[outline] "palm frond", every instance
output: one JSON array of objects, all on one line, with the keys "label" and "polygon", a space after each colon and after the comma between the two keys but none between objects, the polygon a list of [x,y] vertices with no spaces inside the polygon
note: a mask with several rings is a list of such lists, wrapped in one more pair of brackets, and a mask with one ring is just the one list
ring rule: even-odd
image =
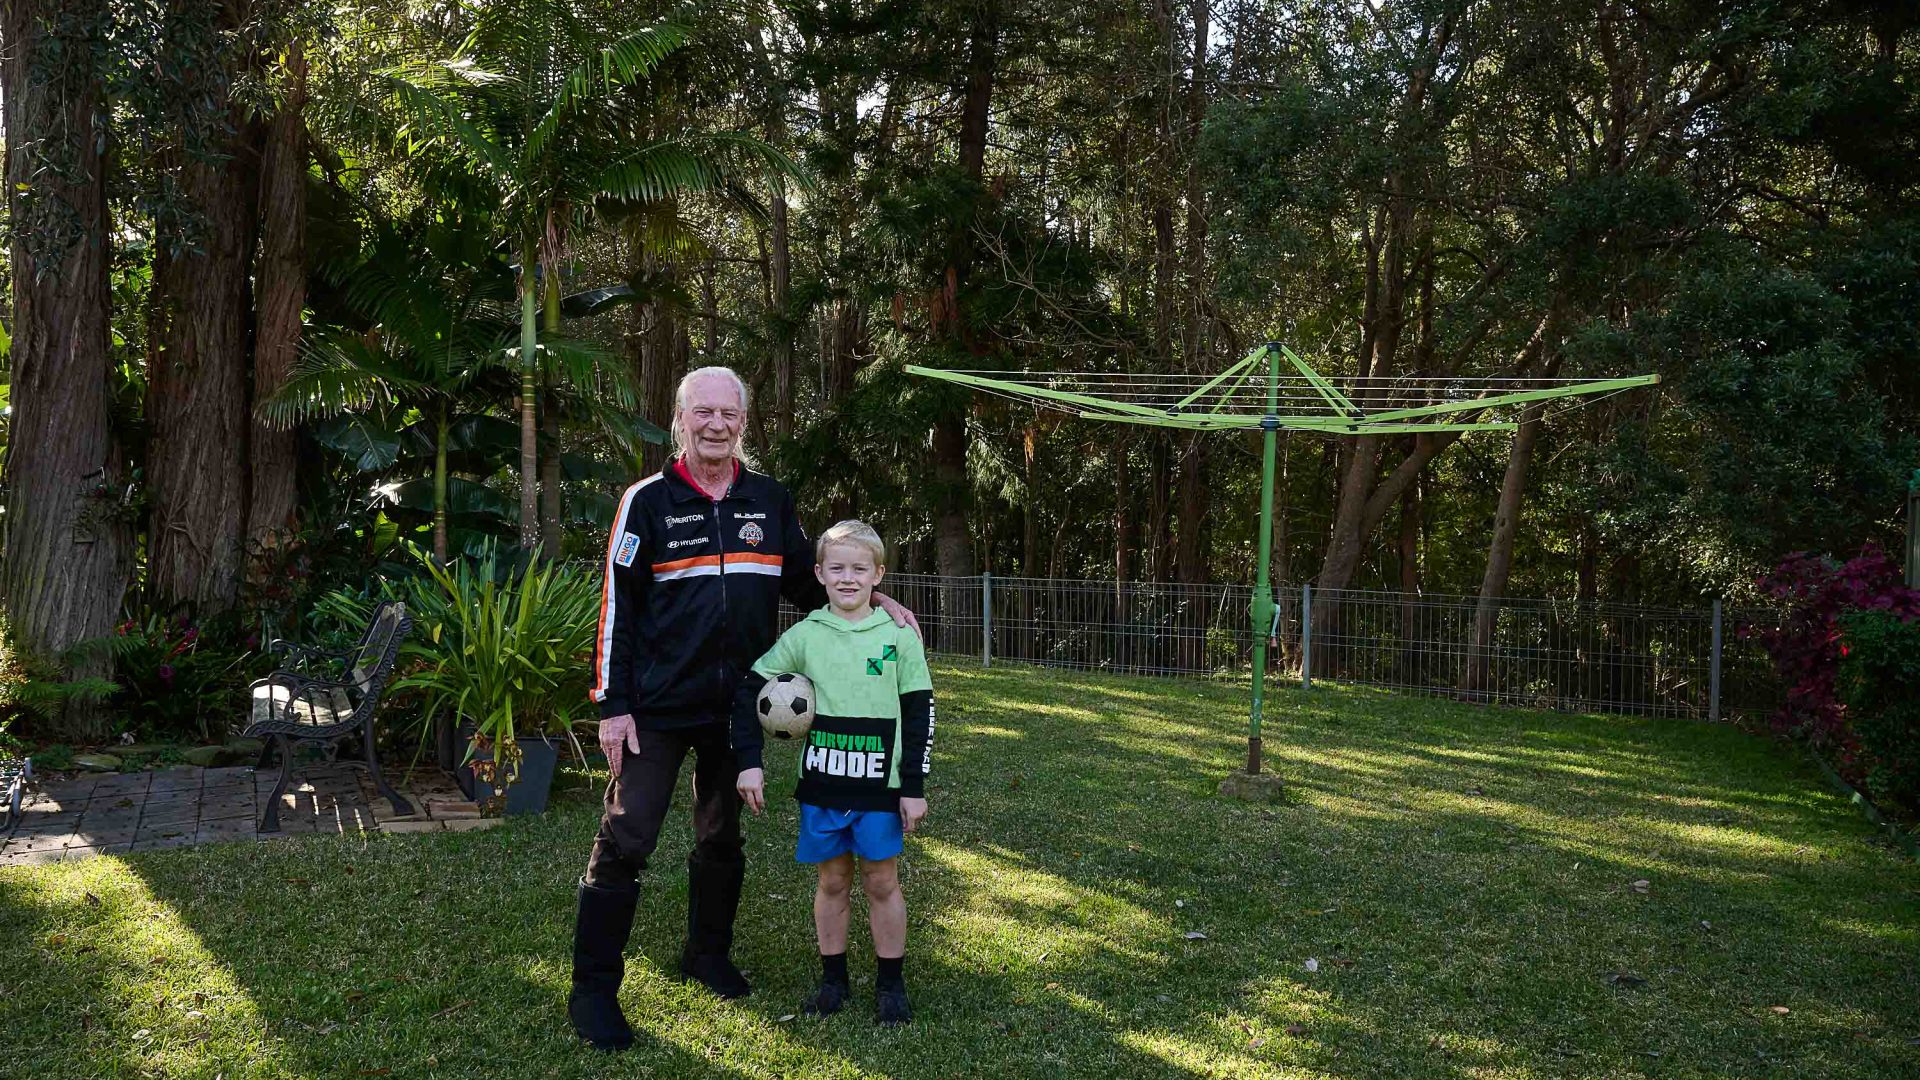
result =
[{"label": "palm frond", "polygon": [[530,160],[541,157],[567,117],[581,110],[594,98],[606,95],[615,86],[637,82],[648,74],[668,55],[687,42],[688,32],[684,26],[668,21],[644,28],[596,52],[568,72],[545,111],[528,135],[526,155]]}]

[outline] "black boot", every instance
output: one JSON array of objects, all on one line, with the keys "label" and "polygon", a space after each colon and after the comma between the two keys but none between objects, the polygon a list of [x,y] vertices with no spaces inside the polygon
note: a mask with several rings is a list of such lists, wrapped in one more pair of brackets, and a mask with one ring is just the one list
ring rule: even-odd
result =
[{"label": "black boot", "polygon": [[751,994],[751,985],[730,959],[734,923],[744,878],[744,859],[737,854],[729,860],[706,857],[697,849],[689,860],[689,895],[688,932],[680,967],[682,976],[700,983],[722,999],[737,999]]},{"label": "black boot", "polygon": [[568,1004],[569,1017],[578,1036],[600,1051],[622,1051],[633,1045],[634,1035],[622,1012],[617,997],[624,973],[623,953],[629,937],[637,903],[638,887],[614,888],[588,885],[583,878],[579,885],[573,960],[572,986]]}]

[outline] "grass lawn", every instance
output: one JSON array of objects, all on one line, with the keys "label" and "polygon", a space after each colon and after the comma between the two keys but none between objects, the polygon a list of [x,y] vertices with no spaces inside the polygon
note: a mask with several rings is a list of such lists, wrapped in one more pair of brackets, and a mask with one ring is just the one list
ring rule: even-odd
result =
[{"label": "grass lawn", "polygon": [[[564,1017],[573,893],[596,824],[597,798],[575,778],[553,813],[480,834],[293,838],[0,871],[0,1077],[1093,1077],[1920,1077],[1920,871],[1896,855],[1791,752],[1732,729],[1687,722],[1535,714],[1336,689],[1278,694],[1266,734],[1270,760],[1292,783],[1290,803],[1265,809],[1216,799],[1216,781],[1244,755],[1244,690],[1231,685],[955,667],[935,673],[942,704],[927,830],[904,857],[911,929],[907,972],[920,1018],[904,1032],[878,1031],[869,1020],[872,965],[859,901],[852,950],[856,1006],[829,1020],[788,1019],[814,977],[807,869],[792,863],[793,804],[748,824],[750,867],[736,956],[757,984],[752,998],[723,1005],[672,980],[684,921],[688,824],[683,793],[644,886],[623,1001],[641,1036],[634,1053],[611,1059],[574,1044]],[[770,764],[775,776],[793,767],[784,746]]]}]

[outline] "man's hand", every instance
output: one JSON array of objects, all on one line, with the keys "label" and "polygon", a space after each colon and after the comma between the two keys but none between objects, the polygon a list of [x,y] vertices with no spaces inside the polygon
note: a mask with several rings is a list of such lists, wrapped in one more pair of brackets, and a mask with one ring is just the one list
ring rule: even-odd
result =
[{"label": "man's hand", "polygon": [[623,767],[622,750],[637,754],[641,751],[632,714],[623,714],[601,720],[598,730],[598,740],[600,748],[606,757],[611,777],[617,779],[620,775]]},{"label": "man's hand", "polygon": [[756,816],[762,814],[764,807],[764,771],[760,768],[752,768],[740,771],[736,784],[736,790],[744,802]]},{"label": "man's hand", "polygon": [[892,618],[896,626],[912,628],[917,637],[924,638],[914,613],[909,609],[891,597],[876,590],[872,595],[872,602]]},{"label": "man's hand", "polygon": [[927,800],[923,798],[903,797],[900,799],[899,812],[902,823],[903,832],[908,833],[914,832],[918,824],[926,815],[928,808]]}]

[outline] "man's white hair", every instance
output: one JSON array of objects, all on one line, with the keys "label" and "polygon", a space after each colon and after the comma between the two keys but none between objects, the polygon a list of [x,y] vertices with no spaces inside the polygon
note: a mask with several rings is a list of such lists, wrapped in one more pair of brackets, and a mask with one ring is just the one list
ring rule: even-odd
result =
[{"label": "man's white hair", "polygon": [[750,396],[747,386],[737,373],[725,366],[707,366],[690,371],[680,381],[676,390],[674,412],[670,426],[672,437],[681,457],[685,458],[691,454],[691,440],[681,421],[691,387],[698,379],[717,378],[729,382],[736,392],[743,417],[740,432],[732,449],[732,456],[749,466],[754,464],[744,445],[746,426],[745,418],[750,406]]}]

